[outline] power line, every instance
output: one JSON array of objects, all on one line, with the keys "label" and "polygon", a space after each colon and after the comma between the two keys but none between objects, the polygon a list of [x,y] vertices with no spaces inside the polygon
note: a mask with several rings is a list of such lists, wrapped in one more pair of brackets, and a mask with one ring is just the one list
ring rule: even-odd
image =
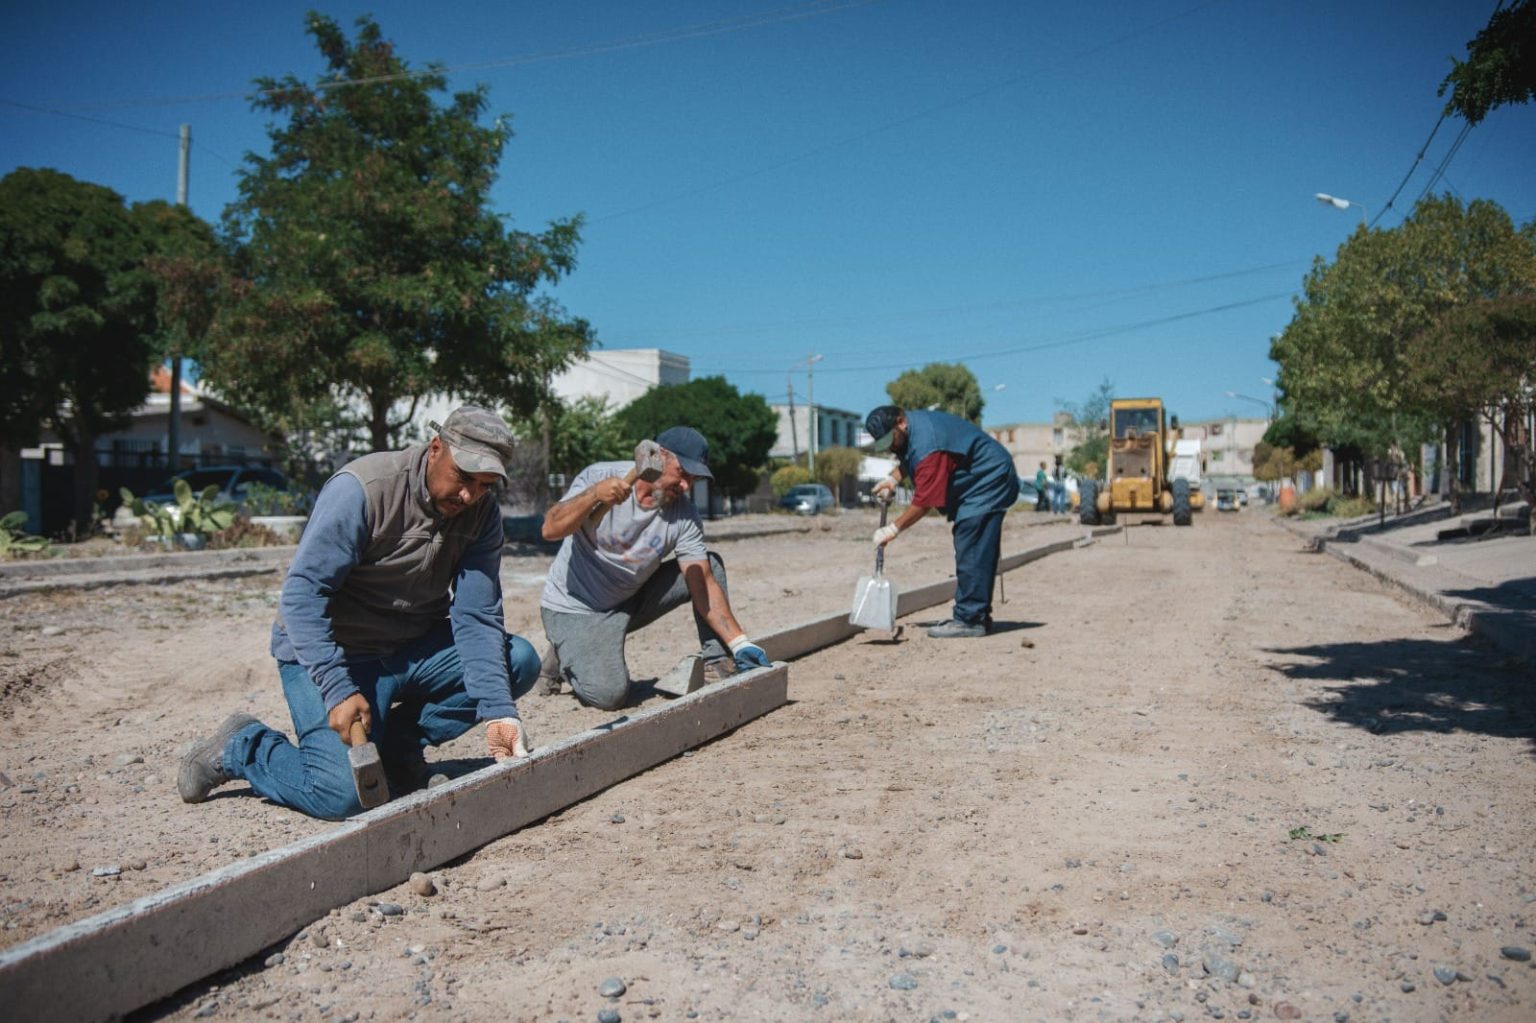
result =
[{"label": "power line", "polygon": [[[179,140],[179,133],[98,118],[58,109],[33,105],[0,98],[0,105],[41,113],[75,119],[134,132],[170,138]],[[220,154],[199,145],[199,152],[213,157],[233,169],[236,165]]]},{"label": "power line", "polygon": [[687,330],[660,330],[649,332],[673,340],[691,337],[718,338],[727,335],[733,336],[844,327],[865,327],[887,321],[906,323],[919,318],[950,317],[987,311],[1016,309],[1037,304],[1054,305],[1118,299],[1279,271],[1310,264],[1310,258],[1295,259],[1209,275],[1135,285],[1124,288],[1031,298],[1008,302],[909,309],[871,317],[806,319],[742,326],[731,325],[703,327]]},{"label": "power line", "polygon": [[[971,362],[1070,346],[1191,319],[1292,297],[1296,293],[1292,290],[1245,299],[1210,307],[1132,323],[1100,328],[1051,341],[946,357],[953,361]],[[819,374],[866,372],[874,370],[899,370],[922,367],[933,360],[929,359],[920,362],[902,363],[883,362],[851,367],[824,366],[818,370]],[[718,371],[742,375],[778,373],[783,370],[726,368]]]}]

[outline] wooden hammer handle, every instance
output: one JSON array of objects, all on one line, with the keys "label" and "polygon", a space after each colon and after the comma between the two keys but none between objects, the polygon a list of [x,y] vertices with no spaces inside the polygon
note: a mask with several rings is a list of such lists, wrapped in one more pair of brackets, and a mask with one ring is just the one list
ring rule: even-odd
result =
[{"label": "wooden hammer handle", "polygon": [[355,719],[351,724],[349,732],[349,740],[348,745],[354,747],[360,746],[368,742],[368,735],[361,719]]},{"label": "wooden hammer handle", "polygon": [[[600,501],[589,514],[587,521],[589,525],[595,527],[612,507],[606,502]],[[639,473],[638,467],[634,467],[627,472],[624,478],[626,484],[632,488],[638,477]]]}]

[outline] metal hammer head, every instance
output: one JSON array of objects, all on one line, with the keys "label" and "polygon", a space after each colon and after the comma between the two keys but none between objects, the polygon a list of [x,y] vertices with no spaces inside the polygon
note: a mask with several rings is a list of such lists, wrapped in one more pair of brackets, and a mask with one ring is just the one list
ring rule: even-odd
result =
[{"label": "metal hammer head", "polygon": [[354,721],[351,727],[348,760],[359,801],[365,809],[380,805],[389,800],[389,791],[383,765],[375,744],[369,741],[360,721]]},{"label": "metal hammer head", "polygon": [[660,477],[664,468],[664,450],[653,440],[641,440],[634,449],[636,479],[653,482]]}]

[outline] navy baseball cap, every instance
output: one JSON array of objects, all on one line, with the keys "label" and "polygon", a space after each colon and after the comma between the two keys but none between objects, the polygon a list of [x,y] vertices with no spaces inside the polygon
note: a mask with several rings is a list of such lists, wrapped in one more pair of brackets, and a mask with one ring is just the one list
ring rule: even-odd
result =
[{"label": "navy baseball cap", "polygon": [[892,405],[876,407],[868,415],[865,422],[865,429],[873,441],[872,451],[880,453],[891,449],[898,417],[902,415],[902,408]]},{"label": "navy baseball cap", "polygon": [[709,448],[707,440],[695,429],[685,426],[675,426],[664,431],[655,438],[656,443],[676,457],[683,469],[693,476],[712,480],[713,476],[707,464]]}]

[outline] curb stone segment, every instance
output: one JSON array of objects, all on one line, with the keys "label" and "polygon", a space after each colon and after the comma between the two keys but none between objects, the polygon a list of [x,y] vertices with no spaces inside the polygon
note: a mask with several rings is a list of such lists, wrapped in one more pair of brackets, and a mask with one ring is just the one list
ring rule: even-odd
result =
[{"label": "curb stone segment", "polygon": [[210,873],[94,917],[68,925],[0,953],[0,983],[7,1018],[32,1021],[111,1020],[169,995],[182,987],[249,958],[340,906],[406,881],[412,872],[435,868],[782,706],[788,699],[788,666],[779,664],[731,678],[657,708],[615,720],[535,751],[528,759],[491,765],[443,786],[399,799],[342,823],[333,830]]},{"label": "curb stone segment", "polygon": [[[444,785],[394,801],[338,825],[334,831],[265,853],[48,933],[0,953],[0,984],[8,1011],[19,1019],[72,1021],[117,1018],[268,948],[338,907],[404,882],[413,872],[435,868],[782,706],[788,699],[788,666],[777,662],[772,667],[738,675],[632,717],[628,715],[535,751],[527,760],[489,766]],[[781,663],[858,634],[844,610],[760,638],[769,657]],[[1079,538],[1045,544],[1000,558],[1000,573],[1122,530],[1116,526],[1092,529]],[[899,616],[950,599],[955,585],[952,577],[901,594]],[[66,1007],[60,991],[76,992]]]},{"label": "curb stone segment", "polygon": [[1350,541],[1337,540],[1330,530],[1312,531],[1278,519],[1277,524],[1319,550],[1369,574],[1438,613],[1457,626],[1484,639],[1503,652],[1528,664],[1536,665],[1536,612],[1495,606],[1482,601],[1450,595],[1447,591],[1476,588],[1480,585],[1441,564],[1434,555],[1415,556],[1380,539],[1363,537]]}]

